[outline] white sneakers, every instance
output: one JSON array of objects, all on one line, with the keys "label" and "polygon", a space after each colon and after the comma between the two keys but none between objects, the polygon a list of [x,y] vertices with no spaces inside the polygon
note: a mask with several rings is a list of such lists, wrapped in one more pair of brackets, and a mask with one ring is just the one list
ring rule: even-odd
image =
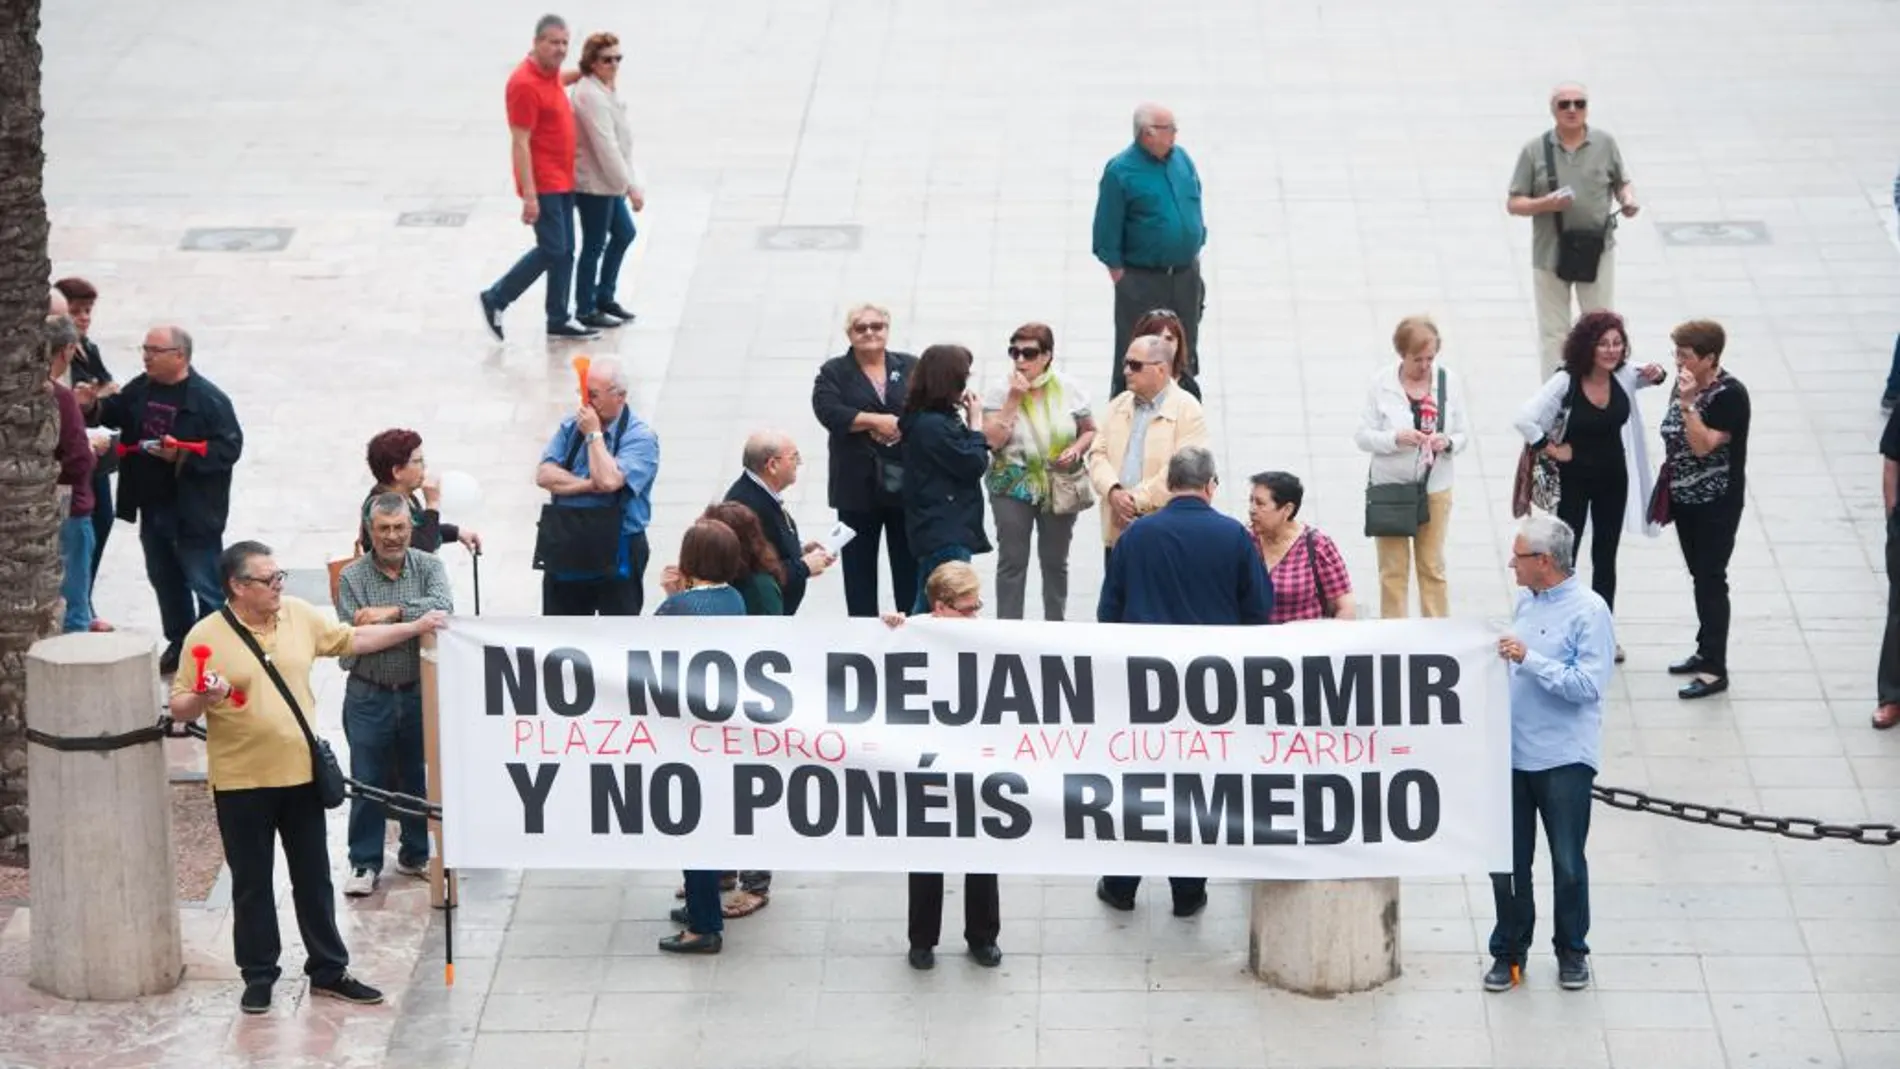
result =
[{"label": "white sneakers", "polygon": [[379,875],[374,871],[366,867],[355,867],[343,886],[342,893],[347,897],[360,898],[372,894],[378,885]]}]

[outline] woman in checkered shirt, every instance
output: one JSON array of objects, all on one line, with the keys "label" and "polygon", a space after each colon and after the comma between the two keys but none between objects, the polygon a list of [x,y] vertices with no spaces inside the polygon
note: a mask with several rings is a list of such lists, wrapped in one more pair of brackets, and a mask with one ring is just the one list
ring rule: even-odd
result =
[{"label": "woman in checkered shirt", "polygon": [[1348,570],[1336,544],[1317,528],[1296,520],[1303,500],[1303,484],[1291,473],[1275,471],[1253,475],[1249,514],[1250,528],[1275,588],[1269,624],[1329,618],[1352,619],[1356,614]]}]

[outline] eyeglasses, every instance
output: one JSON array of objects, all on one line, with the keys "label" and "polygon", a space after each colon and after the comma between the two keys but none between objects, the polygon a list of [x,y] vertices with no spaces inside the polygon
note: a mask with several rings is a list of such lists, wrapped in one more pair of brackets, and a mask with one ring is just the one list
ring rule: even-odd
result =
[{"label": "eyeglasses", "polygon": [[168,352],[181,352],[182,348],[178,346],[163,346],[141,345],[140,348],[143,354],[149,356],[162,354]]},{"label": "eyeglasses", "polygon": [[883,332],[888,329],[889,324],[885,322],[862,322],[852,324],[850,330],[851,334],[871,334]]},{"label": "eyeglasses", "polygon": [[1555,105],[1558,110],[1585,110],[1589,104],[1586,99],[1566,99],[1556,101]]},{"label": "eyeglasses", "polygon": [[266,576],[241,576],[237,578],[239,582],[269,587],[274,590],[282,590],[287,578],[287,572],[279,571]]},{"label": "eyeglasses", "polygon": [[1534,552],[1526,553],[1518,552],[1514,552],[1513,556],[1517,559],[1530,559],[1544,556],[1547,554]]},{"label": "eyeglasses", "polygon": [[944,604],[949,611],[964,616],[974,616],[980,613],[984,607],[984,603],[980,599],[971,604],[939,603]]},{"label": "eyeglasses", "polygon": [[1129,359],[1124,361],[1123,367],[1126,373],[1132,374],[1141,372],[1144,368],[1152,366],[1159,366],[1164,362],[1160,361],[1144,361]]},{"label": "eyeglasses", "polygon": [[623,55],[604,55],[597,58],[596,63],[604,63],[612,65],[619,65],[622,61]]},{"label": "eyeglasses", "polygon": [[1144,128],[1150,131],[1159,132],[1176,132],[1178,128],[1173,124],[1146,124]]},{"label": "eyeglasses", "polygon": [[1021,361],[1038,359],[1044,352],[1038,347],[1018,347],[1012,346],[1007,351],[1012,361]]}]

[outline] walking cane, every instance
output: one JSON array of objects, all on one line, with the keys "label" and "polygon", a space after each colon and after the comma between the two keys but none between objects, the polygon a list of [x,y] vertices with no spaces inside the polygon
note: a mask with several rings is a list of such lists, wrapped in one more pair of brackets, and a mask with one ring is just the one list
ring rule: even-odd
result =
[{"label": "walking cane", "polygon": [[444,912],[445,918],[445,986],[452,987],[454,983],[453,936],[457,894],[453,870],[445,867],[443,871],[445,886]]},{"label": "walking cane", "polygon": [[473,570],[473,587],[474,615],[479,617],[481,613],[481,596],[479,562],[481,554],[479,550],[471,549],[471,559]]}]

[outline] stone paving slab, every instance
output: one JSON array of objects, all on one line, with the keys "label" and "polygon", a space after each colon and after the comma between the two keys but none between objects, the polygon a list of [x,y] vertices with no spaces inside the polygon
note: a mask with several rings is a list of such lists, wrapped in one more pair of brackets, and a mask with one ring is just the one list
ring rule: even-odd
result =
[{"label": "stone paving slab", "polygon": [[[732,478],[744,434],[763,424],[792,430],[814,462],[788,498],[805,525],[828,524],[809,381],[854,300],[889,304],[900,348],[956,339],[974,348],[982,378],[1002,374],[1001,339],[1027,318],[1054,324],[1064,365],[1099,391],[1111,356],[1110,293],[1087,247],[1095,180],[1141,97],[1172,104],[1208,184],[1207,405],[1231,514],[1244,507],[1244,472],[1283,467],[1309,483],[1305,516],[1338,537],[1365,601],[1375,587],[1372,545],[1356,535],[1364,460],[1349,441],[1365,386],[1400,315],[1431,311],[1469,390],[1476,434],[1461,464],[1448,550],[1454,611],[1496,621],[1509,614],[1507,493],[1518,446],[1508,419],[1535,384],[1526,225],[1501,211],[1509,166],[1560,77],[1589,82],[1595,120],[1619,136],[1646,209],[1619,233],[1619,296],[1639,359],[1666,358],[1668,326],[1696,314],[1722,318],[1757,409],[1750,497],[1735,556],[1734,690],[1685,706],[1663,672],[1694,626],[1674,539],[1624,540],[1618,633],[1630,654],[1606,717],[1604,780],[1702,801],[1852,820],[1900,815],[1900,740],[1866,729],[1884,596],[1874,400],[1900,323],[1900,262],[1892,237],[1900,10],[1886,0],[1616,0],[1562,10],[1521,0],[1390,3],[947,3],[940,0],[658,0],[635,11],[591,2],[562,10],[578,31],[616,28],[650,200],[624,277],[640,322],[584,349],[628,361],[636,404],[664,441],[653,536],[662,560],[687,521]],[[23,989],[24,911],[0,933],[0,1065],[1343,1066],[1879,1067],[1900,1066],[1900,851],[1788,842],[1605,811],[1592,831],[1596,988],[1567,995],[1536,962],[1528,989],[1497,999],[1475,990],[1491,903],[1484,879],[1406,882],[1403,979],[1372,994],[1319,1002],[1261,990],[1243,974],[1243,889],[1217,882],[1209,911],[1183,925],[1147,900],[1133,917],[1104,915],[1083,880],[1004,879],[1004,967],[983,971],[950,954],[927,976],[903,965],[899,877],[784,873],[770,910],[737,924],[720,959],[660,959],[674,873],[469,873],[456,931],[458,983],[441,986],[441,930],[409,887],[345,910],[362,967],[396,996],[386,1009],[345,1009],[292,996],[264,1021],[236,1021],[223,916],[188,910],[191,971],[179,994],[123,1007],[58,1004]],[[539,13],[485,0],[390,5],[63,0],[45,5],[47,177],[56,271],[90,276],[105,292],[93,330],[115,372],[129,375],[146,324],[177,319],[197,334],[199,369],[230,392],[249,433],[229,530],[275,544],[286,566],[313,570],[348,546],[368,436],[392,424],[419,429],[434,467],[475,475],[484,501],[461,520],[484,533],[483,611],[534,613],[531,465],[571,398],[570,346],[541,341],[533,290],[494,346],[475,318],[473,296],[525,246],[509,190],[499,88]],[[156,627],[132,528],[120,526],[107,549],[98,607],[122,627]],[[288,228],[275,253],[186,251],[188,229]],[[855,251],[782,251],[766,228],[857,226]],[[1074,557],[1070,616],[1088,615],[1101,567],[1085,536]],[[819,579],[802,612],[813,621],[843,614],[840,584]],[[320,676],[319,727],[340,746],[337,678]],[[1766,244],[1682,244],[1732,220]],[[463,212],[461,227],[397,226],[403,212]],[[472,608],[472,562],[448,552],[462,606]]]}]

